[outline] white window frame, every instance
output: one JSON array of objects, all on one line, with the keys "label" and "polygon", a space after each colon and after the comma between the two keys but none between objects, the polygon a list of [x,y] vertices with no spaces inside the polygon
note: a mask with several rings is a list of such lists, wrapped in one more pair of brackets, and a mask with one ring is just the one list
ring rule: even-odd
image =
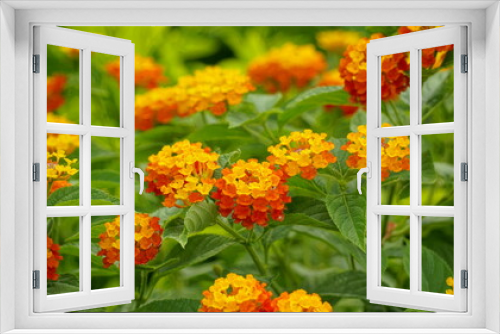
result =
[{"label": "white window frame", "polygon": [[[35,333],[44,328],[46,333],[83,333],[75,329],[86,329],[86,333],[175,333],[285,333],[500,333],[500,228],[500,174],[498,168],[500,161],[499,109],[500,73],[500,17],[498,3],[469,1],[458,2],[436,1],[431,2],[353,1],[297,1],[235,2],[207,1],[202,4],[189,1],[142,2],[84,1],[72,2],[28,1],[5,1],[0,4],[0,65],[2,72],[0,79],[0,167],[2,171],[0,175],[0,308],[1,330],[16,333]],[[469,213],[469,281],[468,298],[470,307],[467,313],[331,314],[56,314],[33,314],[30,250],[33,214],[28,194],[32,191],[31,172],[32,104],[27,97],[32,95],[30,67],[32,28],[35,24],[74,25],[215,25],[296,25],[311,26],[463,24],[469,26],[470,56],[469,71],[469,136],[470,168]]]},{"label": "white window frame", "polygon": [[[463,55],[467,55],[466,27],[457,25],[373,40],[367,45],[367,163],[371,168],[371,176],[367,180],[367,298],[373,303],[427,310],[440,310],[462,312],[467,311],[467,290],[461,287],[461,270],[467,270],[467,182],[461,180],[461,163],[467,163],[467,134],[466,130],[467,100],[467,73],[462,73],[461,63]],[[426,124],[421,123],[422,95],[422,67],[421,50],[446,45],[454,45],[454,122]],[[454,294],[422,292],[422,236],[421,217],[449,217],[453,218],[454,260],[454,275],[455,281]],[[454,134],[454,181],[454,206],[430,206],[421,204],[422,135],[447,134]],[[383,127],[381,108],[381,57],[404,52],[408,52],[410,57],[410,109],[409,113],[410,125]],[[410,270],[410,289],[399,289],[381,286],[382,268],[381,219],[383,215],[408,217],[410,229]],[[381,138],[405,136],[410,139],[410,205],[381,205]]]},{"label": "white window frame", "polygon": [[[39,55],[39,73],[33,74],[34,98],[34,162],[39,164],[39,181],[33,184],[34,218],[33,222],[34,234],[34,270],[39,270],[39,288],[34,290],[34,312],[71,311],[96,307],[130,303],[135,294],[134,228],[135,188],[132,169],[135,161],[134,91],[134,44],[127,40],[72,30],[58,27],[36,26],[34,30],[34,52]],[[47,123],[47,49],[48,45],[60,46],[80,50],[79,87],[79,124]],[[79,217],[79,249],[79,291],[70,293],[47,295],[47,217]],[[47,206],[47,163],[47,148],[46,141],[48,133],[78,135],[80,144],[79,195],[79,206]],[[117,287],[91,290],[91,216],[120,216],[120,283]],[[115,127],[91,125],[91,52],[118,56],[120,63],[120,92],[119,125]],[[120,205],[91,205],[91,141],[93,137],[115,138],[120,141]]]}]

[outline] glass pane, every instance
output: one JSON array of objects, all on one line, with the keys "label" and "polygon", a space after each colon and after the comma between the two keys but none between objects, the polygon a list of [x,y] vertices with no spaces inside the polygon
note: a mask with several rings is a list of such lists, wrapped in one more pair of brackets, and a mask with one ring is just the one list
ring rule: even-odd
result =
[{"label": "glass pane", "polygon": [[422,291],[440,293],[453,294],[453,290],[454,248],[454,219],[446,217],[421,217],[422,235],[422,251],[421,256],[422,260]]},{"label": "glass pane", "polygon": [[120,205],[120,148],[121,138],[97,137],[91,137],[91,174],[92,198],[92,205]]},{"label": "glass pane", "polygon": [[91,249],[92,253],[91,266],[92,264],[91,275],[91,290],[115,287],[120,287],[120,270],[119,266],[120,260],[120,216],[92,216],[92,230],[91,234],[92,240]]},{"label": "glass pane", "polygon": [[92,108],[91,115],[91,125],[118,127],[120,126],[120,57],[94,52],[92,52],[91,65],[91,83],[92,87],[91,92],[91,104]]},{"label": "glass pane", "polygon": [[422,205],[445,206],[454,206],[454,134],[437,134],[435,135],[423,135],[421,140],[422,146],[422,186],[421,201]]},{"label": "glass pane", "polygon": [[80,246],[79,241],[80,221],[80,217],[52,217],[47,219],[47,294],[49,295],[80,291],[79,282],[80,263],[79,262]]},{"label": "glass pane", "polygon": [[78,124],[80,121],[79,106],[79,86],[80,50],[50,45],[47,45],[47,121],[55,123],[65,123]]},{"label": "glass pane", "polygon": [[422,61],[421,65],[422,77],[422,90],[421,94],[422,118],[421,124],[448,122],[454,122],[454,57],[453,44],[444,46],[426,49],[421,50]]},{"label": "glass pane", "polygon": [[410,82],[410,52],[406,52],[396,54],[381,56],[381,100],[382,122],[389,126],[401,126],[410,124],[409,88]]},{"label": "glass pane", "polygon": [[410,220],[408,216],[387,216],[381,216],[381,233],[382,255],[382,261],[381,286],[403,289],[409,289],[410,285],[409,269],[410,257]]},{"label": "glass pane", "polygon": [[47,206],[76,206],[80,205],[79,182],[79,154],[80,138],[78,135],[56,134],[49,133],[47,136]]},{"label": "glass pane", "polygon": [[391,137],[381,138],[381,205],[409,205],[410,187],[409,175],[410,163],[410,141],[409,136],[402,136],[398,137]]}]

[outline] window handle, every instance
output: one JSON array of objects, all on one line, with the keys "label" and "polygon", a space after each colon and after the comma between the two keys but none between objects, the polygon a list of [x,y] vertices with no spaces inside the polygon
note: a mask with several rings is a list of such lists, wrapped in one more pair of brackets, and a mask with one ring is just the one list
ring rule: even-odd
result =
[{"label": "window handle", "polygon": [[142,194],[144,189],[144,178],[145,176],[143,171],[139,168],[134,167],[134,163],[132,162],[130,162],[129,166],[130,174],[130,178],[134,179],[135,175],[134,175],[135,173],[139,174],[140,180],[140,189],[139,194],[143,195]]},{"label": "window handle", "polygon": [[365,173],[367,174],[367,178],[371,178],[371,162],[367,162],[367,166],[366,168],[362,168],[358,171],[357,176],[357,187],[359,194],[362,194],[362,188],[361,190],[362,182],[362,174]]}]

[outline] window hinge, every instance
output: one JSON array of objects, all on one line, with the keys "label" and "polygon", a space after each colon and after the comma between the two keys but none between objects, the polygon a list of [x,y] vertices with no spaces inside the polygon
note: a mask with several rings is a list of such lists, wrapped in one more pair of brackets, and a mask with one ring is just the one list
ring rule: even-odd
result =
[{"label": "window hinge", "polygon": [[468,164],[466,163],[461,163],[461,181],[468,181]]},{"label": "window hinge", "polygon": [[33,164],[32,175],[32,180],[35,182],[39,182],[40,180],[40,165],[39,163],[35,163]]},{"label": "window hinge", "polygon": [[461,73],[468,73],[468,55],[462,54],[461,57]]},{"label": "window hinge", "polygon": [[40,289],[40,271],[38,270],[34,270],[32,280],[33,278],[33,283],[32,285],[33,289]]},{"label": "window hinge", "polygon": [[38,54],[34,54],[33,57],[33,73],[40,73],[40,55]]},{"label": "window hinge", "polygon": [[466,270],[461,270],[461,288],[463,289],[467,289],[468,287],[468,271]]}]

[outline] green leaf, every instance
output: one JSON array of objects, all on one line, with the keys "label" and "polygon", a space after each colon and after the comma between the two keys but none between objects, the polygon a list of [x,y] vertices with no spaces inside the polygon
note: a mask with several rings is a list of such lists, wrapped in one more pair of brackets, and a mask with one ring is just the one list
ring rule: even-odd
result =
[{"label": "green leaf", "polygon": [[351,104],[349,100],[349,95],[342,87],[332,86],[328,86],[324,87],[318,87],[310,89],[300,94],[286,105],[285,110],[278,118],[279,125],[282,126],[295,118],[308,111],[327,105],[347,105]]},{"label": "green leaf", "polygon": [[172,312],[197,312],[197,311],[201,305],[200,300],[196,299],[163,299],[161,300],[155,300],[144,305],[133,311],[136,312]]},{"label": "green leaf", "polygon": [[47,294],[59,294],[79,291],[79,280],[76,276],[69,274],[62,274],[57,281],[47,280]]},{"label": "green leaf", "polygon": [[255,108],[253,104],[246,102],[242,103],[232,107],[229,111],[226,116],[226,120],[228,121],[230,129],[246,124],[250,122],[258,116],[258,113]]},{"label": "green leaf", "polygon": [[190,134],[187,138],[194,142],[199,141],[203,142],[210,141],[217,141],[244,142],[253,141],[253,139],[246,131],[239,129],[229,129],[227,125],[221,124],[210,124]]},{"label": "green leaf", "polygon": [[218,214],[216,206],[213,202],[203,201],[192,205],[187,212],[185,217],[184,224],[186,228],[189,233],[199,232],[203,230],[207,227],[216,224],[216,218]]},{"label": "green leaf", "polygon": [[184,225],[184,221],[180,218],[176,218],[168,223],[164,229],[163,237],[172,239],[176,241],[184,248],[188,241],[188,232],[185,227]]},{"label": "green leaf", "polygon": [[281,222],[272,222],[271,225],[272,226],[295,225],[310,226],[328,229],[336,229],[335,225],[326,223],[322,221],[318,220],[303,213],[287,213],[284,220]]},{"label": "green leaf", "polygon": [[366,273],[358,271],[349,271],[333,275],[326,277],[324,283],[317,286],[315,293],[319,293],[322,297],[351,298],[366,299]]},{"label": "green leaf", "polygon": [[[50,195],[47,201],[47,206],[58,206],[79,205],[79,198],[80,194],[78,186],[71,186],[57,189],[52,195]],[[112,196],[101,190],[92,188],[91,191],[91,200],[92,204],[109,205],[116,205],[120,204],[120,200]]]},{"label": "green leaf", "polygon": [[310,180],[306,180],[299,176],[295,176],[288,180],[289,192],[292,197],[300,196],[313,198],[319,200],[325,200],[326,195],[314,182]]},{"label": "green leaf", "polygon": [[187,244],[185,249],[180,245],[175,246],[168,255],[168,258],[178,258],[178,260],[173,264],[160,269],[160,272],[169,272],[181,269],[201,262],[217,254],[228,247],[237,243],[232,239],[218,235],[206,234],[199,235],[196,235],[190,238],[190,242]]},{"label": "green leaf", "polygon": [[91,186],[94,188],[116,188],[120,186],[120,173],[116,171],[112,170],[96,170],[91,172]]},{"label": "green leaf", "polygon": [[359,110],[352,116],[350,124],[350,130],[353,132],[358,132],[358,126],[362,125],[366,125],[367,123],[366,111],[360,110]]},{"label": "green leaf", "polygon": [[251,94],[246,94],[245,100],[254,105],[257,112],[262,113],[271,109],[280,101],[282,97],[282,93],[270,94]]},{"label": "green leaf", "polygon": [[277,226],[266,230],[264,235],[262,238],[262,242],[265,248],[267,249],[276,241],[287,237],[290,231],[292,230],[293,226],[288,225],[285,225],[281,226]]},{"label": "green leaf", "polygon": [[366,213],[366,196],[355,194],[342,194],[340,195],[328,195],[326,199],[326,205],[331,218],[342,234],[345,237],[363,250],[365,250]]},{"label": "green leaf", "polygon": [[453,277],[453,271],[443,258],[433,251],[425,247],[422,247],[422,291],[432,292],[439,293],[444,293],[449,288],[446,284],[446,279],[449,277]]},{"label": "green leaf", "polygon": [[329,226],[335,226],[329,215],[324,201],[319,200],[311,198],[303,197],[294,197],[292,202],[288,204],[288,215],[292,213],[299,213],[304,214],[313,219],[318,220],[325,224]]}]

